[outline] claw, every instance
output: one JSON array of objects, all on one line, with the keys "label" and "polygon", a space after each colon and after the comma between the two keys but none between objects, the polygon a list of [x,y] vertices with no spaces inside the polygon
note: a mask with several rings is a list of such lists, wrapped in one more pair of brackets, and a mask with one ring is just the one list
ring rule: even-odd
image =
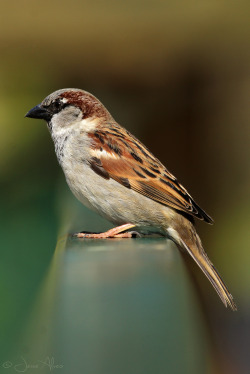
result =
[{"label": "claw", "polygon": [[128,238],[137,237],[137,235],[141,235],[140,234],[134,231],[130,232],[123,232],[131,228],[135,227],[135,225],[133,224],[128,223],[114,228],[102,233],[94,233],[82,232],[73,234],[74,237],[81,238],[103,239],[112,238]]}]

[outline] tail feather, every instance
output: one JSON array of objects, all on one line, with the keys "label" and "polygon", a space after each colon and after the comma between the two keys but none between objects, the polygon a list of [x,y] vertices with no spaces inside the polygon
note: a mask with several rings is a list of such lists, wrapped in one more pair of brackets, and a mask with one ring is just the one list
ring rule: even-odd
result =
[{"label": "tail feather", "polygon": [[225,306],[229,305],[233,311],[237,311],[237,307],[234,301],[232,296],[228,290],[225,284],[220,276],[218,272],[208,257],[203,248],[199,237],[194,228],[192,226],[192,238],[186,239],[188,238],[182,239],[177,232],[177,231],[172,229],[171,232],[175,234],[173,239],[184,249],[187,251],[201,269],[215,289]]}]

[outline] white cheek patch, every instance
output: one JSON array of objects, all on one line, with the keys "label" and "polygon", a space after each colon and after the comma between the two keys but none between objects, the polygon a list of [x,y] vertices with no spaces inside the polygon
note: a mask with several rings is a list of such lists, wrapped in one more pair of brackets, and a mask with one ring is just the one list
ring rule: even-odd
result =
[{"label": "white cheek patch", "polygon": [[62,98],[61,101],[63,103],[67,103],[68,101],[68,99],[64,98]]}]

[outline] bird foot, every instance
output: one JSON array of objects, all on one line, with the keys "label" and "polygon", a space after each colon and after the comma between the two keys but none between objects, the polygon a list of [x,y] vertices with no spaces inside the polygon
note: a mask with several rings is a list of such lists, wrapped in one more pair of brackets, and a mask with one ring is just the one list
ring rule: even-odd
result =
[{"label": "bird foot", "polygon": [[120,238],[132,238],[141,237],[141,236],[138,232],[134,231],[123,232],[131,228],[135,227],[135,225],[133,224],[125,224],[120,226],[119,226],[102,233],[92,233],[82,232],[73,234],[73,236],[78,238],[95,239],[99,239]]}]

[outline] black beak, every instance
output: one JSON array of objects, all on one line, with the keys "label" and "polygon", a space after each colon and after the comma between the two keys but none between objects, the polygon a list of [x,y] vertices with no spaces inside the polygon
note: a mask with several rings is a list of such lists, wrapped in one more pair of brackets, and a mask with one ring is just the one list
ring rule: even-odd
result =
[{"label": "black beak", "polygon": [[25,116],[26,117],[38,119],[43,119],[48,122],[51,120],[52,114],[45,108],[41,106],[41,103],[30,110]]}]

